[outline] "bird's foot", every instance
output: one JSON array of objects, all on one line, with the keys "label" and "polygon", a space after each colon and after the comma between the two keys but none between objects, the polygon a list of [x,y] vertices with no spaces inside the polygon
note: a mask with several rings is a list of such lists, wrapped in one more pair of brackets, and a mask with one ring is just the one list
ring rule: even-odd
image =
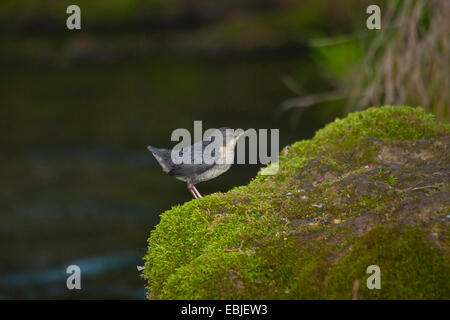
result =
[{"label": "bird's foot", "polygon": [[197,195],[198,198],[201,198],[202,196],[199,192],[194,185],[192,186],[194,191]]},{"label": "bird's foot", "polygon": [[190,191],[194,198],[195,199],[199,198],[198,197],[194,190],[193,189],[193,185],[188,184],[187,187],[189,191]]},{"label": "bird's foot", "polygon": [[191,193],[193,195],[194,199],[200,198],[202,197],[201,195],[195,187],[194,185],[190,184],[188,184],[187,187],[188,189]]}]

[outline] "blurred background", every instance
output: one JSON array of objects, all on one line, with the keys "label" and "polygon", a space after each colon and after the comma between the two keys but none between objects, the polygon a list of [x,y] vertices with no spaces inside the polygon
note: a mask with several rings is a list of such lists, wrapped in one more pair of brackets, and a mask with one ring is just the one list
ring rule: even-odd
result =
[{"label": "blurred background", "polygon": [[[167,176],[162,172],[146,146],[171,147],[170,134],[176,128],[193,129],[193,120],[202,120],[204,128],[228,126],[235,128],[280,128],[280,147],[312,136],[317,129],[351,111],[384,104],[421,105],[444,122],[449,120],[449,58],[450,1],[296,0],[88,0],[73,1],[52,0],[1,0],[0,8],[0,298],[91,298],[144,299],[146,291],[135,265],[142,265],[148,237],[163,211],[192,199],[185,184]],[[248,183],[261,167],[257,165],[235,166],[226,174],[198,186],[202,194],[217,192]],[[67,290],[65,267],[77,263],[81,268],[81,290]],[[72,3],[81,7],[81,30],[68,30],[66,9]],[[381,6],[382,30],[367,30],[367,6]]]}]

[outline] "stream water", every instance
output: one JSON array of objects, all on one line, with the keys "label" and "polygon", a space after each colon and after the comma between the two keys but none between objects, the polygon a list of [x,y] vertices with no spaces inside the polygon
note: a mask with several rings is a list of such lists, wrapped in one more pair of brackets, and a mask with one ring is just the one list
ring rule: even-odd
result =
[{"label": "stream water", "polygon": [[[295,95],[284,85],[283,78],[294,73],[300,82],[315,81],[317,70],[311,60],[300,52],[228,59],[183,54],[157,50],[148,54],[124,59],[110,59],[103,54],[93,55],[93,59],[76,59],[71,56],[65,60],[52,62],[53,52],[45,49],[60,40],[48,38],[34,39],[43,50],[21,53],[41,60],[32,62],[12,55],[1,64],[0,155],[0,298],[145,298],[144,283],[136,269],[146,251],[146,240],[164,211],[191,199],[184,183],[166,176],[146,149],[149,144],[159,147],[171,147],[170,134],[176,128],[193,129],[193,120],[203,120],[203,127],[280,128],[280,147],[310,136],[333,117],[333,113],[313,110],[302,113],[295,128],[291,126],[293,114],[277,115],[277,109],[284,100]],[[234,167],[221,177],[197,186],[202,194],[228,190],[234,186],[247,184],[260,168],[257,164]],[[68,290],[65,286],[65,267],[75,263],[80,265],[82,273],[82,290]],[[3,41],[3,48],[18,47],[18,43]]]}]

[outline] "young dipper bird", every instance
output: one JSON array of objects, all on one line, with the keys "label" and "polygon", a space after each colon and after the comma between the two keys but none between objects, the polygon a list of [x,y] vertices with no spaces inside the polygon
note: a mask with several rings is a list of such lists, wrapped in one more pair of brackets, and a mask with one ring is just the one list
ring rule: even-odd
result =
[{"label": "young dipper bird", "polygon": [[[148,148],[152,153],[162,168],[163,171],[181,181],[187,182],[187,188],[195,198],[202,197],[194,185],[201,182],[210,180],[224,173],[229,170],[234,159],[234,151],[238,138],[244,134],[244,130],[233,130],[225,127],[216,130],[209,136],[205,139],[185,148],[169,150],[167,149],[160,149],[150,146]],[[185,154],[184,158],[191,161],[178,161],[174,162],[172,156],[172,152],[181,159]],[[222,142],[221,144],[219,139],[216,143],[215,141],[219,134]]]}]

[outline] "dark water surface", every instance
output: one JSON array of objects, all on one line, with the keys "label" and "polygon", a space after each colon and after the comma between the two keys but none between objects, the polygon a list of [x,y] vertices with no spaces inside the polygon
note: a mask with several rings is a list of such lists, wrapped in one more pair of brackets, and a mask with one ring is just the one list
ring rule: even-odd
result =
[{"label": "dark water surface", "polygon": [[[160,147],[171,147],[170,134],[176,128],[193,129],[193,120],[203,120],[203,127],[279,128],[281,136],[280,147],[309,136],[332,117],[332,113],[312,111],[303,114],[296,129],[291,129],[292,113],[277,117],[276,110],[282,101],[294,95],[283,82],[283,77],[294,74],[299,82],[317,81],[315,65],[302,54],[283,54],[241,59],[225,59],[202,55],[184,54],[155,50],[145,55],[120,59],[106,51],[81,53],[55,53],[50,50],[24,51],[20,54],[39,58],[37,62],[17,58],[9,48],[18,48],[18,43],[4,41],[2,47],[9,60],[2,62],[0,96],[0,298],[145,298],[143,283],[135,266],[141,265],[149,233],[157,223],[161,212],[191,199],[185,184],[163,174],[146,148],[149,144]],[[197,185],[201,193],[208,194],[248,183],[259,169],[260,165],[236,166],[215,180]],[[68,291],[65,286],[65,268],[71,264],[79,264],[82,270],[82,290]],[[46,49],[59,39],[44,38],[38,43]]]}]

